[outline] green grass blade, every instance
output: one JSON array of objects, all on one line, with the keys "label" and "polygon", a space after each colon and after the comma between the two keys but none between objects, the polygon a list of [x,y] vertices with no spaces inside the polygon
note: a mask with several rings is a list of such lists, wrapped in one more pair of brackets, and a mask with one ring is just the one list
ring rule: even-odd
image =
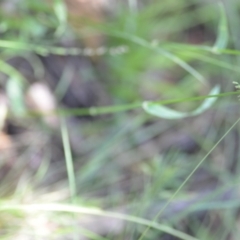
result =
[{"label": "green grass blade", "polygon": [[113,52],[117,52],[117,54],[123,54],[127,52],[128,52],[128,47],[124,45],[119,45],[121,46],[107,48],[103,47],[96,48],[95,50],[90,48],[79,48],[75,47],[69,48],[60,47],[52,46],[46,46],[38,44],[34,44],[27,42],[20,42],[14,41],[0,40],[0,48],[4,48],[8,49],[24,51],[30,52],[31,51],[44,56],[49,54],[62,55],[71,55],[76,56],[80,55],[85,56],[91,56],[98,55],[98,56],[106,54],[113,54]]},{"label": "green grass blade", "polygon": [[130,215],[112,212],[102,210],[98,208],[94,208],[75,206],[71,205],[59,204],[35,204],[21,205],[4,203],[0,203],[0,211],[17,211],[17,210],[25,212],[33,212],[40,211],[40,212],[44,211],[49,212],[47,211],[54,212],[62,212],[87,214],[92,215],[104,217],[108,217],[122,220],[139,224],[144,226],[148,226],[153,228],[161,232],[164,232],[183,240],[200,240],[196,238],[177,230],[166,225],[165,225],[150,221],[146,219],[141,218]]},{"label": "green grass blade", "polygon": [[167,58],[184,69],[190,74],[196,78],[199,81],[204,84],[206,84],[206,79],[197,71],[186,62],[181,59],[175,55],[168,51],[158,46],[155,46],[150,43],[147,41],[139,37],[125,33],[119,32],[118,31],[108,32],[106,30],[106,33],[113,36],[122,38],[137,44],[141,46],[149,49]]},{"label": "green grass blade", "polygon": [[19,72],[13,67],[7,63],[1,60],[0,61],[0,71],[12,78],[16,79],[16,81],[18,81],[22,84],[26,84],[27,82],[27,81],[21,73]]},{"label": "green grass blade", "polygon": [[227,19],[225,11],[224,6],[221,2],[219,5],[220,11],[220,21],[218,31],[218,35],[215,43],[213,47],[213,51],[216,52],[217,52],[222,49],[225,49],[228,43],[229,37],[228,26]]},{"label": "green grass blade", "polygon": [[[196,109],[193,111],[187,113],[185,112],[180,112],[166,107],[156,103],[150,102],[143,102],[142,106],[145,111],[150,114],[161,118],[170,119],[181,119],[187,117],[195,116],[200,114],[208,109],[213,105],[216,100],[216,98],[208,98]],[[218,86],[216,86],[211,90],[210,95],[214,95],[219,93],[220,91],[220,87]]]},{"label": "green grass blade", "polygon": [[[100,107],[80,108],[76,108],[68,109],[60,108],[50,113],[48,113],[44,114],[39,112],[33,111],[29,111],[28,114],[29,117],[36,117],[50,115],[54,115],[58,114],[62,116],[95,116],[107,114],[111,114],[136,109],[142,107],[143,102],[135,102],[137,103],[132,103],[121,105],[106,106]],[[203,100],[207,98],[226,97],[239,94],[238,92],[225,92],[227,93],[222,93],[218,94],[201,96],[186,98],[182,98],[166,100],[161,100],[153,102],[154,103],[158,104],[165,105],[190,101],[198,101]]]},{"label": "green grass blade", "polygon": [[65,158],[67,169],[68,178],[70,191],[71,197],[73,203],[75,201],[76,193],[76,183],[74,169],[72,155],[69,139],[69,137],[67,127],[65,120],[66,119],[61,119],[61,131],[62,139],[64,150]]}]

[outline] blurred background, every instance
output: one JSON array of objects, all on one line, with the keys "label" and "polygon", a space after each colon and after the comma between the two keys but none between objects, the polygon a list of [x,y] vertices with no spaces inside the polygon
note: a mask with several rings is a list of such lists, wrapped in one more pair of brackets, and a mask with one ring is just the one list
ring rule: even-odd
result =
[{"label": "blurred background", "polygon": [[[240,173],[239,156],[239,126],[234,127],[219,144],[215,145],[240,116],[237,95],[218,98],[211,108],[196,116],[181,119],[166,119],[160,114],[160,118],[147,113],[140,105],[145,101],[172,100],[186,98],[190,100],[174,103],[167,107],[183,112],[194,111],[204,100],[192,101],[194,97],[208,95],[215,85],[220,85],[222,93],[236,91],[232,81],[238,82],[239,77],[240,51],[240,2],[233,0],[219,2],[212,0],[171,0],[165,1],[147,0],[0,0],[0,200],[0,239],[60,239],[134,240],[139,239],[184,240],[238,240],[240,234],[239,201],[239,179]],[[80,208],[71,209],[72,203]]]}]

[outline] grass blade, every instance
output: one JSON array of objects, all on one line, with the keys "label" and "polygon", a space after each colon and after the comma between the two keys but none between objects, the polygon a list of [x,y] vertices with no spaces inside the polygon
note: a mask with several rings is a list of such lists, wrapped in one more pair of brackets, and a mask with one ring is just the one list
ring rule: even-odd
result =
[{"label": "grass blade", "polygon": [[60,204],[35,204],[21,205],[5,204],[1,203],[0,206],[0,211],[10,211],[17,210],[27,212],[45,211],[56,212],[62,212],[87,214],[92,215],[106,217],[114,218],[143,225],[144,226],[148,226],[153,228],[159,231],[164,232],[183,240],[200,240],[196,238],[177,230],[165,225],[150,221],[146,219],[141,218],[130,215],[112,212],[102,210],[98,208],[83,207],[70,205]]},{"label": "grass blade", "polygon": [[62,139],[64,150],[65,158],[67,169],[68,178],[70,191],[71,197],[73,203],[75,201],[76,193],[76,183],[74,169],[72,155],[71,149],[70,145],[68,132],[65,120],[62,117],[61,122],[61,131]]},{"label": "grass blade", "polygon": [[189,65],[189,64],[170,52],[158,46],[155,46],[150,43],[147,41],[139,37],[125,33],[120,32],[116,31],[111,32],[107,31],[106,32],[106,33],[113,36],[122,38],[137,44],[141,46],[149,49],[154,51],[156,53],[160,54],[165,57],[172,61],[184,69],[190,74],[196,78],[199,81],[204,84],[206,84],[206,80],[199,72]]},{"label": "grass blade", "polygon": [[[216,100],[216,98],[208,98],[196,109],[194,111],[186,113],[187,112],[181,112],[168,108],[157,103],[149,102],[143,102],[142,106],[145,111],[150,114],[161,118],[170,119],[181,119],[187,117],[195,116],[200,114],[208,109],[213,105]],[[209,95],[212,95],[219,94],[220,90],[220,88],[219,86],[215,86],[211,91]]]},{"label": "grass blade", "polygon": [[228,43],[229,37],[228,26],[227,19],[224,7],[225,6],[221,3],[219,3],[220,15],[220,21],[218,31],[218,35],[215,43],[213,47],[213,51],[217,53],[218,53],[219,50],[225,49]]}]

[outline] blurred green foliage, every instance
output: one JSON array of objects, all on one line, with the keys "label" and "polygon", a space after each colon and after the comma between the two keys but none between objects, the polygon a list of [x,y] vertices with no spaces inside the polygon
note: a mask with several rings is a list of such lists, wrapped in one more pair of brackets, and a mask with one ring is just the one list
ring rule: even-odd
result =
[{"label": "blurred green foliage", "polygon": [[[27,145],[19,149],[16,163],[1,183],[0,191],[4,200],[10,182],[14,193],[9,199],[20,204],[27,203],[21,211],[26,212],[36,200],[44,203],[53,202],[69,202],[69,179],[73,201],[81,207],[73,210],[71,206],[51,205],[48,210],[66,211],[75,215],[61,214],[43,215],[56,224],[56,236],[71,236],[82,231],[73,227],[72,220],[79,220],[79,213],[88,213],[97,216],[107,216],[128,220],[127,224],[117,234],[111,233],[104,239],[140,239],[142,235],[145,239],[176,239],[175,235],[183,239],[226,239],[230,234],[233,240],[239,234],[236,229],[239,219],[236,213],[240,204],[227,190],[231,190],[238,195],[236,188],[239,181],[239,169],[238,129],[232,130],[218,147],[210,148],[228,131],[239,116],[237,98],[219,98],[217,103],[208,113],[183,121],[172,121],[155,118],[141,111],[118,112],[118,104],[130,104],[147,100],[189,98],[188,102],[171,104],[172,108],[182,111],[190,111],[201,104],[190,100],[195,96],[208,94],[214,85],[220,85],[223,92],[233,91],[232,81],[239,81],[238,19],[239,4],[231,1],[220,7],[214,3],[196,0],[142,1],[137,8],[130,7],[130,0],[126,3],[120,2],[110,7],[104,21],[96,23],[90,21],[85,23],[87,28],[100,32],[104,38],[104,47],[108,49],[120,46],[126,46],[129,52],[122,54],[112,54],[108,51],[95,62],[88,59],[92,67],[90,75],[97,76],[97,81],[106,88],[112,104],[105,112],[116,113],[103,117],[77,120],[73,118],[67,125],[56,126],[56,130],[35,119],[29,118],[18,121],[24,109],[24,96],[27,86],[31,84],[31,79],[24,77],[8,61],[14,57],[23,56],[28,59],[38,77],[44,79],[45,70],[38,57],[43,58],[52,53],[63,56],[80,55],[81,49],[57,48],[63,39],[71,38],[84,48],[82,41],[90,32],[77,32],[68,20],[64,2],[59,0],[54,1],[20,0],[13,5],[6,1],[0,9],[0,42],[1,52],[0,71],[7,75],[7,79],[1,81],[1,89],[6,91],[10,100],[13,114],[8,120],[23,126],[26,132],[35,130],[33,139],[41,139],[37,142],[20,135],[15,142]],[[173,195],[173,200],[161,219],[168,231],[160,230],[162,226],[152,220],[162,209]],[[21,166],[40,158],[40,166],[35,172]],[[14,217],[17,228],[21,228],[19,217],[1,215],[0,223],[6,230],[5,221]],[[91,206],[109,209],[127,211],[126,216],[91,208]],[[10,212],[11,206],[8,199],[0,203],[0,210]],[[10,229],[9,233],[0,232],[0,239],[7,239],[15,235],[16,229]],[[79,109],[91,115],[97,115],[98,108]],[[65,158],[59,131],[61,127],[64,131]],[[85,232],[89,239],[103,239],[99,236]],[[175,195],[181,185],[190,176],[190,180],[180,188],[179,195]],[[202,164],[192,176],[193,170],[202,160]],[[153,227],[143,236],[146,226]],[[64,159],[68,165],[68,178]],[[27,213],[20,218],[27,220]],[[228,193],[229,199],[221,199]],[[189,234],[195,237],[187,236],[180,234]],[[66,138],[69,130],[70,139]]]}]

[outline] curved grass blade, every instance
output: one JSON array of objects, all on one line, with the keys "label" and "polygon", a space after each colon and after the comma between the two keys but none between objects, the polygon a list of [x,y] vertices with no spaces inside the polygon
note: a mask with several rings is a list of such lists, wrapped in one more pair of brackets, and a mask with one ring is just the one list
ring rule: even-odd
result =
[{"label": "curved grass blade", "polygon": [[27,82],[27,81],[22,74],[15,69],[15,68],[1,60],[0,61],[0,71],[9,76],[9,79],[7,80],[6,87],[6,91],[10,100],[10,105],[14,114],[18,116],[22,116],[26,113],[26,109],[24,101],[24,95],[23,90],[24,92],[24,86]]},{"label": "curved grass blade", "polygon": [[[173,43],[171,46],[172,48],[173,46],[174,51],[181,56],[185,56],[191,59],[196,60],[202,61],[216,66],[218,67],[225,68],[225,69],[240,73],[240,70],[238,66],[234,65],[222,60],[219,60],[213,56],[210,56],[210,54],[207,54],[199,49],[189,49],[184,47],[186,46],[178,46],[178,43],[175,47]],[[224,53],[223,50],[219,50],[219,53]]]},{"label": "curved grass blade", "polygon": [[71,205],[63,204],[35,204],[21,205],[13,204],[5,203],[7,204],[0,203],[0,211],[13,211],[34,212],[38,211],[53,212],[59,212],[76,213],[93,215],[97,216],[108,217],[122,220],[139,224],[156,229],[156,230],[167,233],[180,239],[185,240],[200,240],[198,239],[178,230],[177,230],[166,225],[150,221],[146,219],[141,218],[126,214],[118,213],[107,211],[97,208],[83,207]]},{"label": "curved grass blade", "polygon": [[228,43],[229,37],[228,26],[227,19],[224,7],[225,6],[221,3],[219,3],[220,15],[220,20],[218,30],[218,35],[215,43],[213,47],[213,51],[217,53],[219,52],[219,50],[225,49]]},{"label": "curved grass blade", "polygon": [[204,84],[206,84],[206,80],[203,75],[202,75],[196,70],[187,63],[177,56],[166,50],[158,46],[155,46],[147,41],[139,37],[125,33],[117,31],[113,31],[109,32],[110,31],[105,31],[105,33],[110,35],[113,36],[122,38],[137,44],[141,46],[149,49],[167,58],[175,63],[184,69],[190,74],[196,78],[199,81]]},{"label": "curved grass blade", "polygon": [[[137,103],[132,103],[120,105],[115,105],[98,107],[82,108],[76,108],[70,109],[64,108],[60,108],[53,111],[52,112],[44,113],[37,111],[28,111],[27,116],[30,117],[38,117],[43,116],[54,115],[58,114],[61,116],[95,116],[107,114],[112,114],[121,112],[128,111],[142,107],[143,103],[141,102],[135,102]],[[211,95],[192,97],[164,100],[156,101],[155,103],[157,104],[166,105],[183,102],[190,101],[198,101],[211,98],[227,97],[239,94],[240,93],[235,91],[233,92],[228,92]]]},{"label": "curved grass blade", "polygon": [[[143,102],[142,106],[145,111],[150,114],[161,118],[170,119],[181,119],[187,117],[195,116],[200,114],[208,109],[213,105],[216,100],[216,98],[208,98],[196,109],[194,111],[186,113],[184,112],[180,112],[166,107],[160,104],[152,102]],[[209,94],[210,95],[214,95],[219,93],[220,92],[220,88],[218,85],[214,87]]]},{"label": "curved grass blade", "polygon": [[22,74],[13,67],[7,63],[2,60],[0,60],[0,71],[5,74],[9,76],[10,77],[17,79],[17,81],[21,82],[22,84],[26,84],[27,82],[27,81]]}]

